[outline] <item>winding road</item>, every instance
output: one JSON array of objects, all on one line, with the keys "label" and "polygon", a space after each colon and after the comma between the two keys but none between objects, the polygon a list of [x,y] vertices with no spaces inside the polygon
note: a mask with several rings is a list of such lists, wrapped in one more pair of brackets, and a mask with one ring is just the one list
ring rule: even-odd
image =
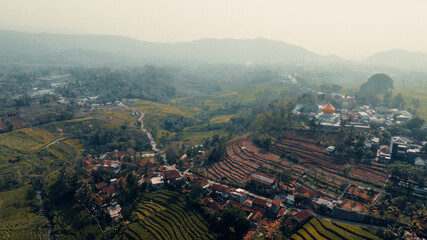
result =
[{"label": "winding road", "polygon": [[145,116],[143,112],[139,111],[140,115],[141,115],[139,119],[138,120],[141,124],[141,125],[140,129],[145,133],[146,133],[152,147],[152,150],[156,152],[157,152],[161,151],[157,148],[157,145],[153,138],[151,133],[146,130],[148,129],[144,128],[143,117],[144,119],[144,115]]}]

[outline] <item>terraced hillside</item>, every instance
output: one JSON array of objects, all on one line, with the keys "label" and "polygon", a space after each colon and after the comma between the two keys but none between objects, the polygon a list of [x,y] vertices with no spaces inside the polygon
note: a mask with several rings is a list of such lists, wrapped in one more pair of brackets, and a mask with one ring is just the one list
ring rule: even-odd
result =
[{"label": "terraced hillside", "polygon": [[43,228],[47,226],[48,223],[46,219],[37,214],[37,210],[29,205],[33,202],[27,198],[28,185],[17,189],[0,193],[0,239],[18,240],[27,239],[46,239],[47,233]]},{"label": "terraced hillside", "polygon": [[368,231],[363,229],[359,226],[346,224],[331,221],[323,219],[313,218],[300,229],[289,238],[295,240],[380,240],[381,238],[375,235]]},{"label": "terraced hillside", "polygon": [[[284,148],[287,153],[296,153],[299,159],[299,163],[311,169],[316,169],[322,172],[337,175],[343,175],[344,164],[338,164],[343,161],[337,157],[326,154],[324,150],[327,146],[319,146],[314,139],[307,138],[300,134],[292,131],[284,132],[285,137],[280,139],[274,139],[272,151],[277,154],[282,154]],[[353,167],[351,173],[351,177],[356,180],[367,183],[373,184],[381,187],[386,179],[387,175],[384,165],[377,163],[372,163],[371,165],[359,164],[352,164]]]},{"label": "terraced hillside", "polygon": [[214,179],[220,179],[224,176],[226,176],[228,181],[233,183],[243,183],[252,173],[257,172],[261,166],[264,172],[271,175],[274,175],[274,173],[283,169],[292,170],[292,174],[296,176],[300,175],[305,169],[288,161],[280,159],[278,155],[270,153],[267,153],[261,149],[253,145],[252,140],[247,137],[239,137],[241,138],[236,138],[228,142],[227,147],[227,155],[225,159],[214,164],[206,168],[207,175]]},{"label": "terraced hillside", "polygon": [[124,235],[124,239],[140,239],[146,240],[153,239],[162,240],[185,239],[215,239],[213,235],[210,231],[209,223],[206,222],[199,213],[189,207],[184,196],[178,192],[174,192],[165,190],[145,194],[139,201],[138,208],[135,212],[139,219],[139,221],[129,224]]},{"label": "terraced hillside", "polygon": [[[56,122],[36,127],[20,129],[8,133],[0,134],[0,239],[46,239],[48,226],[47,220],[38,214],[39,210],[37,204],[41,202],[36,199],[36,194],[26,195],[30,186],[29,180],[33,177],[49,177],[55,175],[49,182],[54,185],[58,177],[59,168],[77,161],[77,157],[84,149],[80,140],[75,137],[77,132],[81,133],[109,123],[95,117],[100,117],[96,116],[60,122]],[[84,223],[84,226],[73,226],[74,222],[67,224],[71,227],[70,236],[64,236],[63,239],[95,239],[97,228],[96,223],[88,224],[91,220],[85,210],[73,205],[69,209],[74,211],[63,211],[64,217],[71,220],[81,219],[80,223]]]}]

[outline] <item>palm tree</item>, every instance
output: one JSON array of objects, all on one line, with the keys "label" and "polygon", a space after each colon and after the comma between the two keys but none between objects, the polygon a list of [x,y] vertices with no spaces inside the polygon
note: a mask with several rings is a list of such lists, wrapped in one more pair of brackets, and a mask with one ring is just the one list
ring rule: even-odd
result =
[{"label": "palm tree", "polygon": [[414,220],[415,221],[410,221],[407,223],[407,227],[408,229],[412,234],[413,235],[420,230],[422,230],[422,229],[418,222]]},{"label": "palm tree", "polygon": [[393,206],[388,208],[388,213],[395,219],[397,219],[400,215],[400,211],[397,207]]},{"label": "palm tree", "polygon": [[426,221],[427,219],[427,214],[426,210],[414,210],[412,215],[411,218],[412,219],[414,218],[419,220],[422,221]]},{"label": "palm tree", "polygon": [[367,210],[370,215],[373,215],[376,211],[376,205],[371,203],[367,203],[369,204],[365,204],[364,206],[366,210]]},{"label": "palm tree", "polygon": [[400,240],[405,239],[405,232],[402,226],[395,224],[391,225],[388,225],[388,227],[384,232],[387,237],[387,239],[394,240]]},{"label": "palm tree", "polygon": [[389,199],[380,199],[382,200],[378,201],[376,205],[377,207],[378,212],[381,218],[383,218],[383,217],[387,210],[390,204]]}]

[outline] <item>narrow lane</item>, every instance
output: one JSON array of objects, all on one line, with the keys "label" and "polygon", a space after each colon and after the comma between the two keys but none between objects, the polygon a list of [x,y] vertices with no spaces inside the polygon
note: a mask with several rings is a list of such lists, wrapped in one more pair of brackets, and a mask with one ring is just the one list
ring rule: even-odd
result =
[{"label": "narrow lane", "polygon": [[156,152],[159,152],[159,148],[158,150],[157,145],[151,133],[147,131],[147,130],[144,126],[143,120],[144,116],[145,116],[143,112],[139,111],[140,115],[140,118],[138,120],[141,124],[141,125],[140,129],[145,133],[146,133],[152,147],[152,150]]}]

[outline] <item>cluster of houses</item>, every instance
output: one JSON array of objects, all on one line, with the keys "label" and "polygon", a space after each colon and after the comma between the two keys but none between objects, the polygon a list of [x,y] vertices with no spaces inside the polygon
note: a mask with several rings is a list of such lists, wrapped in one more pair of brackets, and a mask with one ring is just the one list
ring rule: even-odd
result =
[{"label": "cluster of houses", "polygon": [[426,142],[419,142],[415,139],[411,137],[399,136],[392,136],[390,139],[390,145],[380,145],[380,139],[377,137],[366,139],[365,144],[365,149],[376,153],[376,160],[380,162],[390,162],[391,160],[395,160],[404,161],[413,164],[417,166],[423,166],[427,164],[427,155],[421,151]]},{"label": "cluster of houses", "polygon": [[[153,189],[160,189],[177,180],[184,179],[186,184],[195,184],[201,187],[204,193],[202,202],[205,206],[216,212],[221,211],[228,205],[233,205],[243,210],[252,224],[252,229],[255,230],[262,224],[267,224],[283,216],[288,216],[287,223],[295,228],[301,226],[315,214],[308,210],[301,211],[294,207],[296,198],[304,199],[307,201],[312,202],[315,207],[322,205],[326,205],[332,209],[335,205],[331,199],[322,196],[319,192],[308,188],[294,181],[288,186],[282,186],[274,179],[262,173],[254,173],[249,177],[249,181],[253,181],[267,188],[276,189],[283,189],[283,191],[278,191],[278,194],[272,200],[252,193],[247,190],[209,181],[207,178],[191,173],[181,174],[178,170],[170,169],[170,166],[160,166],[154,172],[149,182]],[[187,193],[191,190],[182,190]]]},{"label": "cluster of houses", "polygon": [[[405,110],[401,110],[394,108],[390,108],[382,106],[380,107],[371,107],[367,105],[359,106],[354,97],[347,94],[332,93],[330,96],[337,106],[334,106],[330,103],[318,105],[318,107],[315,112],[305,113],[297,111],[303,107],[300,103],[294,110],[294,113],[299,114],[306,114],[311,119],[318,119],[321,129],[330,130],[335,130],[341,126],[341,120],[347,120],[346,125],[352,126],[363,131],[369,131],[372,125],[383,127],[387,127],[394,123],[404,123],[413,118],[412,114]],[[319,92],[317,93],[321,95],[325,93]]]},{"label": "cluster of houses", "polygon": [[[100,158],[90,158],[85,161],[87,176],[83,181],[92,185],[96,191],[93,194],[93,196],[96,200],[96,204],[100,206],[105,207],[109,213],[112,219],[117,220],[122,217],[121,212],[121,208],[116,198],[118,194],[116,189],[117,184],[126,181],[126,177],[122,177],[114,178],[110,179],[109,182],[104,181],[100,182],[96,182],[93,173],[94,173],[101,169],[113,175],[119,175],[121,168],[121,162],[126,154],[125,152],[121,151],[115,151],[100,155]],[[106,201],[108,198],[108,202]]]}]

